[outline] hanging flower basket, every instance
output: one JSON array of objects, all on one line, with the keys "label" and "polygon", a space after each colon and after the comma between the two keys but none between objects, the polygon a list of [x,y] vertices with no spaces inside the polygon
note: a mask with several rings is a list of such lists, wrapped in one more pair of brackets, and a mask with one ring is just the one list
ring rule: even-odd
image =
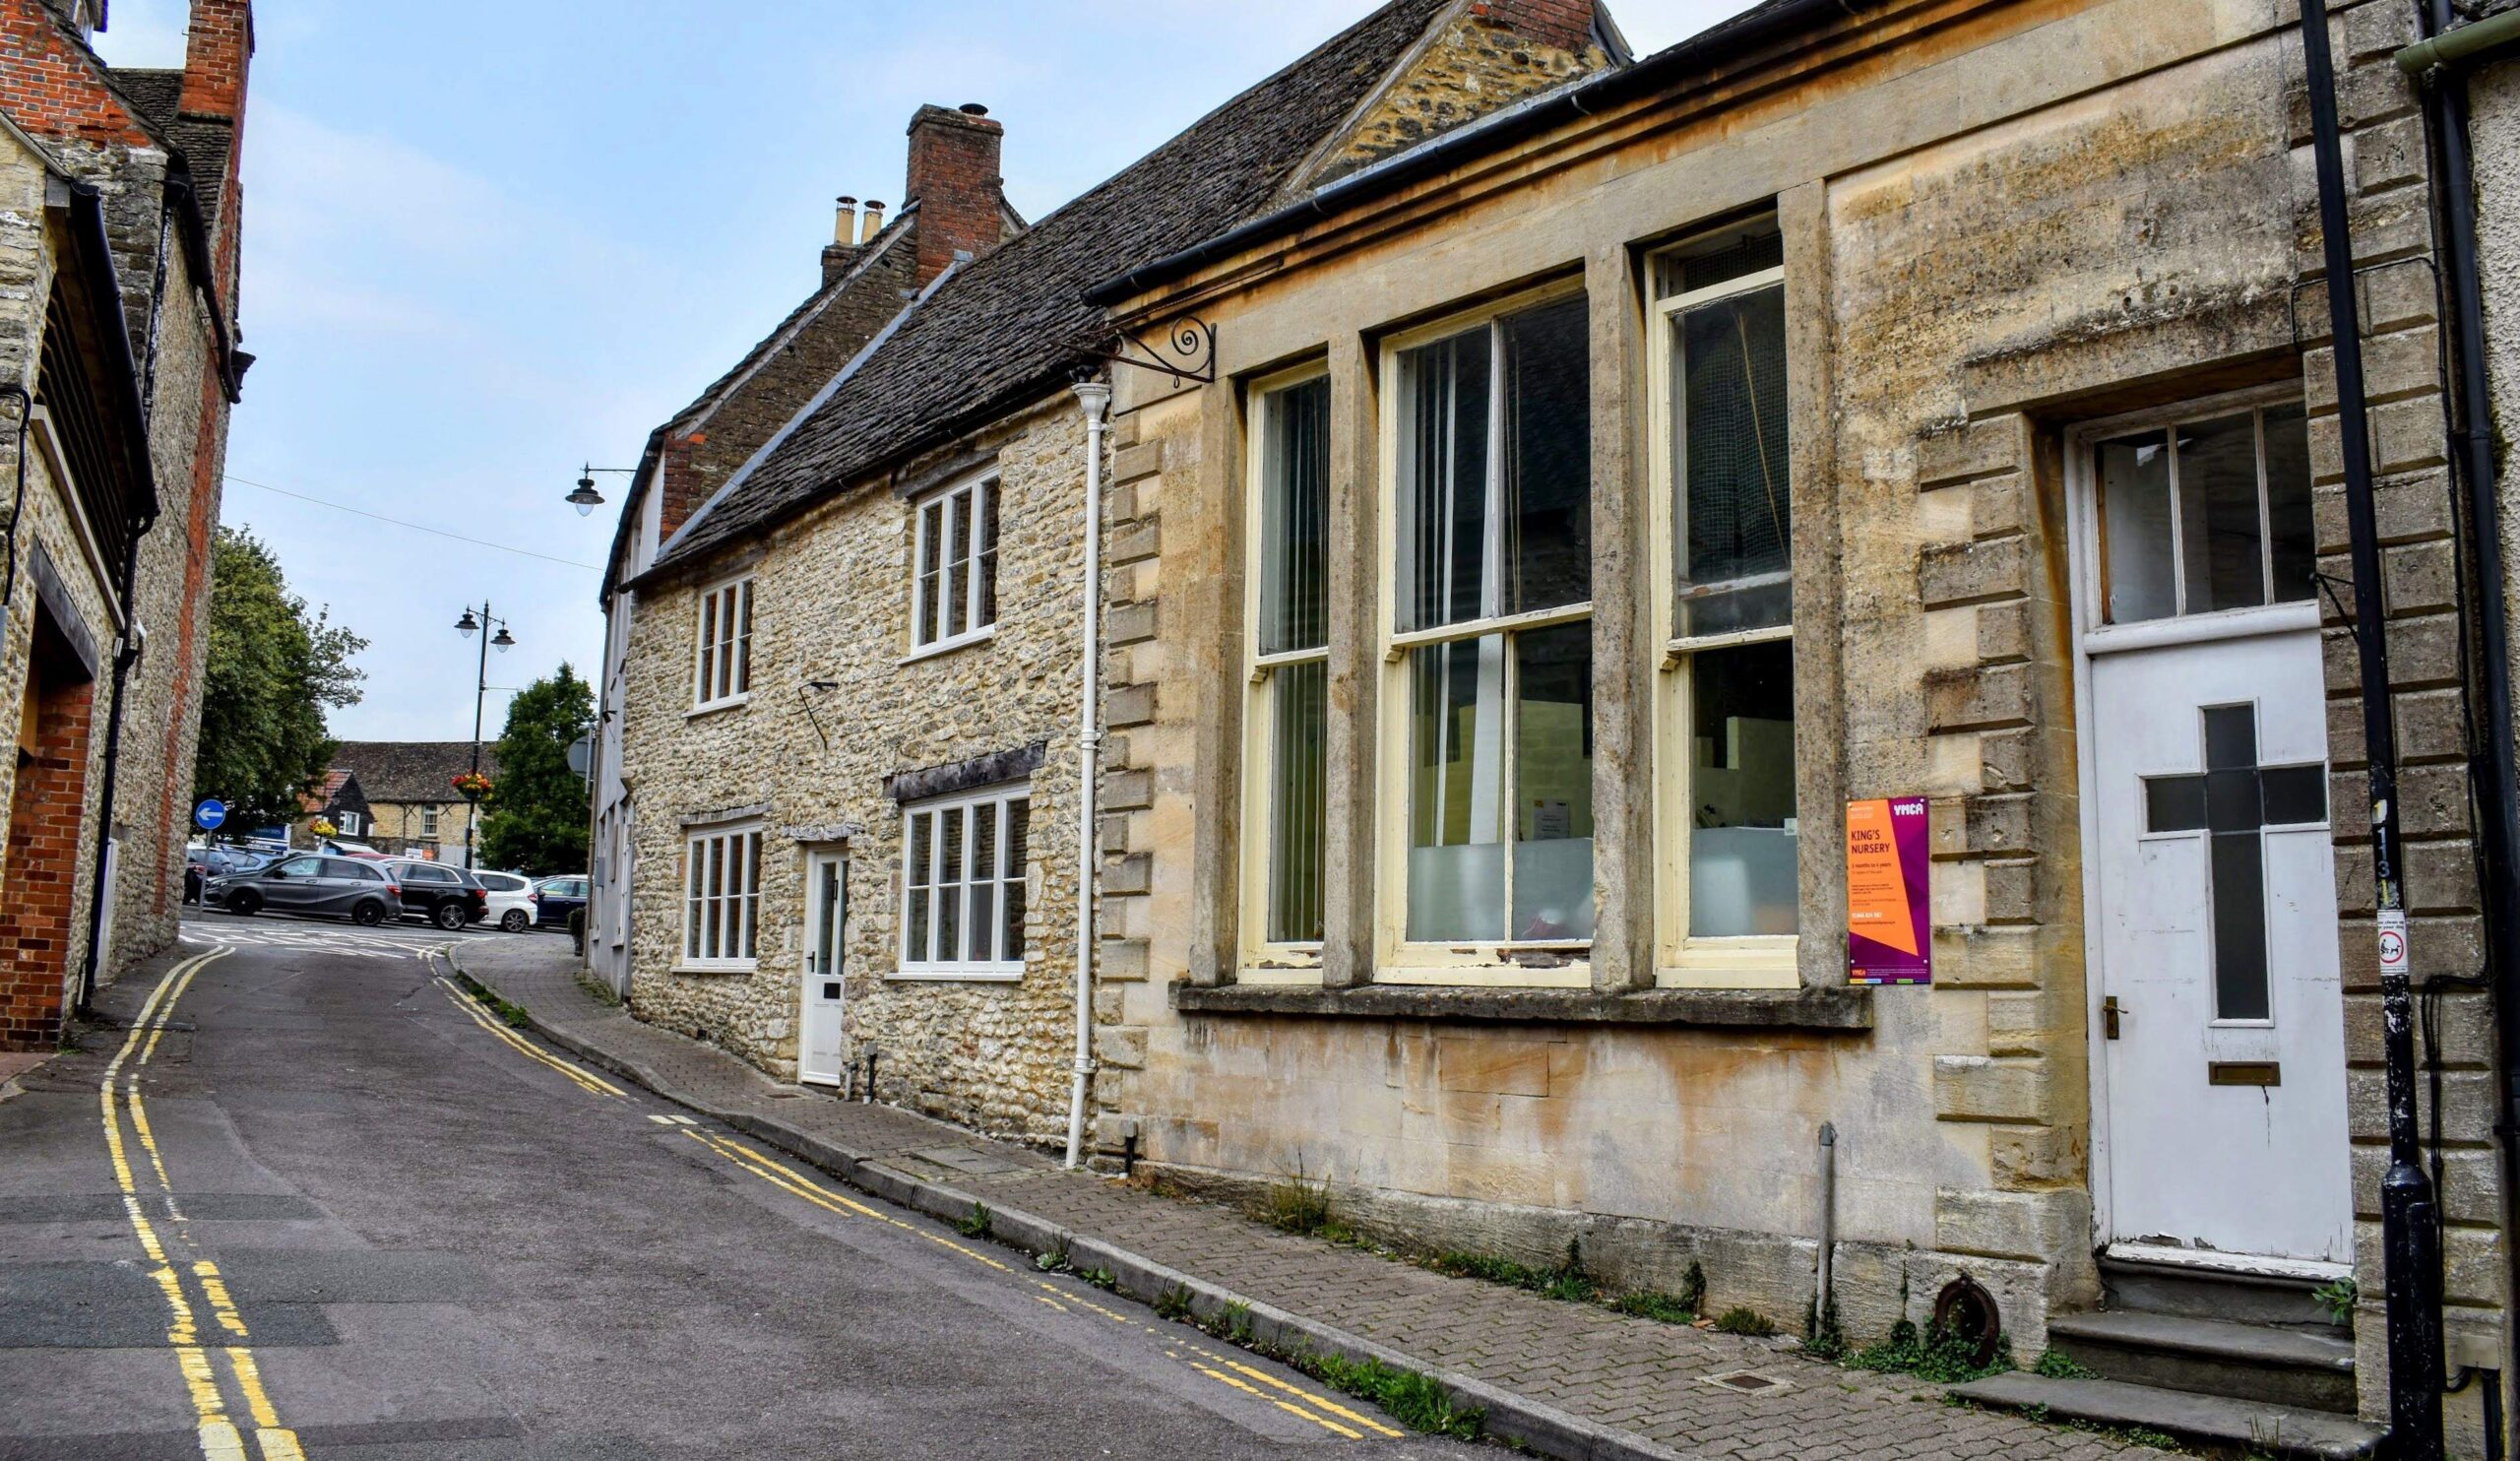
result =
[{"label": "hanging flower basket", "polygon": [[339,828],[328,819],[318,816],[309,825],[309,832],[316,837],[331,837],[337,834]]},{"label": "hanging flower basket", "polygon": [[485,795],[491,791],[492,784],[488,776],[475,772],[465,772],[452,777],[451,786],[469,798],[478,798]]}]

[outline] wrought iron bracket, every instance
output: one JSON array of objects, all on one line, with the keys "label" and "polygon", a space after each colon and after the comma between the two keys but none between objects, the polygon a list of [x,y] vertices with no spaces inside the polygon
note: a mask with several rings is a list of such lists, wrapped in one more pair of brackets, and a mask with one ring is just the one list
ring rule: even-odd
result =
[{"label": "wrought iron bracket", "polygon": [[1114,363],[1151,370],[1178,380],[1200,384],[1213,384],[1217,378],[1216,324],[1187,314],[1171,322],[1154,343],[1124,331],[1119,334],[1117,347],[1106,356]]}]

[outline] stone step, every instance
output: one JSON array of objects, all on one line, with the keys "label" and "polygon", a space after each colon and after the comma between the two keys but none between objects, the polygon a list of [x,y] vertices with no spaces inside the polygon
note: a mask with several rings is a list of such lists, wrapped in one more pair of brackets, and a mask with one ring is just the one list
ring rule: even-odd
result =
[{"label": "stone step", "polygon": [[2326,1310],[2310,1296],[2321,1282],[2315,1279],[2159,1262],[2110,1253],[2101,1256],[2098,1264],[2110,1308],[2174,1314],[2245,1323],[2327,1326]]},{"label": "stone step", "polygon": [[2017,1370],[1955,1387],[1952,1393],[1972,1402],[2050,1419],[2164,1431],[2186,1442],[2309,1461],[2350,1461],[2374,1454],[2383,1432],[2379,1429],[2333,1413],[2098,1379],[2052,1379]]},{"label": "stone step", "polygon": [[2265,1326],[2160,1313],[2107,1310],[2053,1316],[2048,1325],[2048,1345],[2108,1379],[2175,1390],[2264,1401],[2285,1406],[2351,1414],[2357,1407],[2353,1341],[2340,1330]]}]

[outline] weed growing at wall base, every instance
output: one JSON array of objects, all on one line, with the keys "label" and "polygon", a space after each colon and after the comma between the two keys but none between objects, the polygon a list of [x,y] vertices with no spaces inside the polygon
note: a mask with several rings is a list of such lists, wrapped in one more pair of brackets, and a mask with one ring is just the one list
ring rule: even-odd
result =
[{"label": "weed growing at wall base", "polygon": [[1484,1410],[1457,1408],[1441,1386],[1428,1376],[1371,1360],[1354,1361],[1342,1356],[1306,1352],[1291,1357],[1289,1362],[1312,1376],[1351,1395],[1375,1402],[1402,1424],[1416,1430],[1467,1440],[1477,1440],[1483,1431]]}]

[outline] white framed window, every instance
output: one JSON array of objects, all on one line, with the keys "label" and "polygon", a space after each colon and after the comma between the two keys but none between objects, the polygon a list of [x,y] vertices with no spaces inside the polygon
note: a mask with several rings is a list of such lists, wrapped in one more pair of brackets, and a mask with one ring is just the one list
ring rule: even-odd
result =
[{"label": "white framed window", "polygon": [[2083,465],[2094,484],[2102,623],[2110,626],[2253,609],[2316,599],[2315,546],[2305,411],[2298,393],[2243,393],[2084,428],[2078,435],[2090,457]]},{"label": "white framed window", "polygon": [[1665,983],[1788,987],[1797,981],[1798,835],[1795,747],[1792,524],[1782,236],[1770,219],[1701,236],[1652,258],[1648,362],[1654,428],[1654,599],[1660,667],[1657,697],[1658,967]]},{"label": "white framed window", "polygon": [[339,815],[337,826],[341,835],[356,838],[360,833],[362,822],[358,813],[345,809]]},{"label": "white framed window", "polygon": [[1246,535],[1244,775],[1242,939],[1248,962],[1271,970],[1317,965],[1324,931],[1324,855],[1327,820],[1328,509],[1329,378],[1315,367],[1261,385],[1253,399]]},{"label": "white framed window", "polygon": [[748,969],[754,966],[757,948],[761,841],[759,826],[734,826],[696,831],[686,839],[683,951],[683,967],[705,969]]},{"label": "white framed window", "polygon": [[1025,966],[1029,839],[1029,785],[1018,785],[921,801],[905,807],[900,977],[1020,979]]},{"label": "white framed window", "polygon": [[419,835],[426,839],[435,839],[439,834],[439,808],[433,805],[421,807],[419,817]]},{"label": "white framed window", "polygon": [[715,586],[700,593],[697,603],[694,708],[704,710],[748,700],[753,605],[753,579],[747,576]]},{"label": "white framed window", "polygon": [[915,654],[941,652],[990,635],[995,625],[998,536],[998,477],[982,474],[919,500],[913,513],[912,647]]},{"label": "white framed window", "polygon": [[[1589,984],[1586,956],[1594,932],[1590,355],[1587,297],[1555,287],[1387,344],[1382,377],[1391,384],[1382,461],[1390,501],[1382,517],[1383,611],[1377,615],[1384,664],[1378,776],[1383,802],[1405,812],[1383,820],[1377,883],[1377,969],[1391,982]],[[1573,954],[1544,969],[1525,967],[1516,955],[1532,949]]]}]

